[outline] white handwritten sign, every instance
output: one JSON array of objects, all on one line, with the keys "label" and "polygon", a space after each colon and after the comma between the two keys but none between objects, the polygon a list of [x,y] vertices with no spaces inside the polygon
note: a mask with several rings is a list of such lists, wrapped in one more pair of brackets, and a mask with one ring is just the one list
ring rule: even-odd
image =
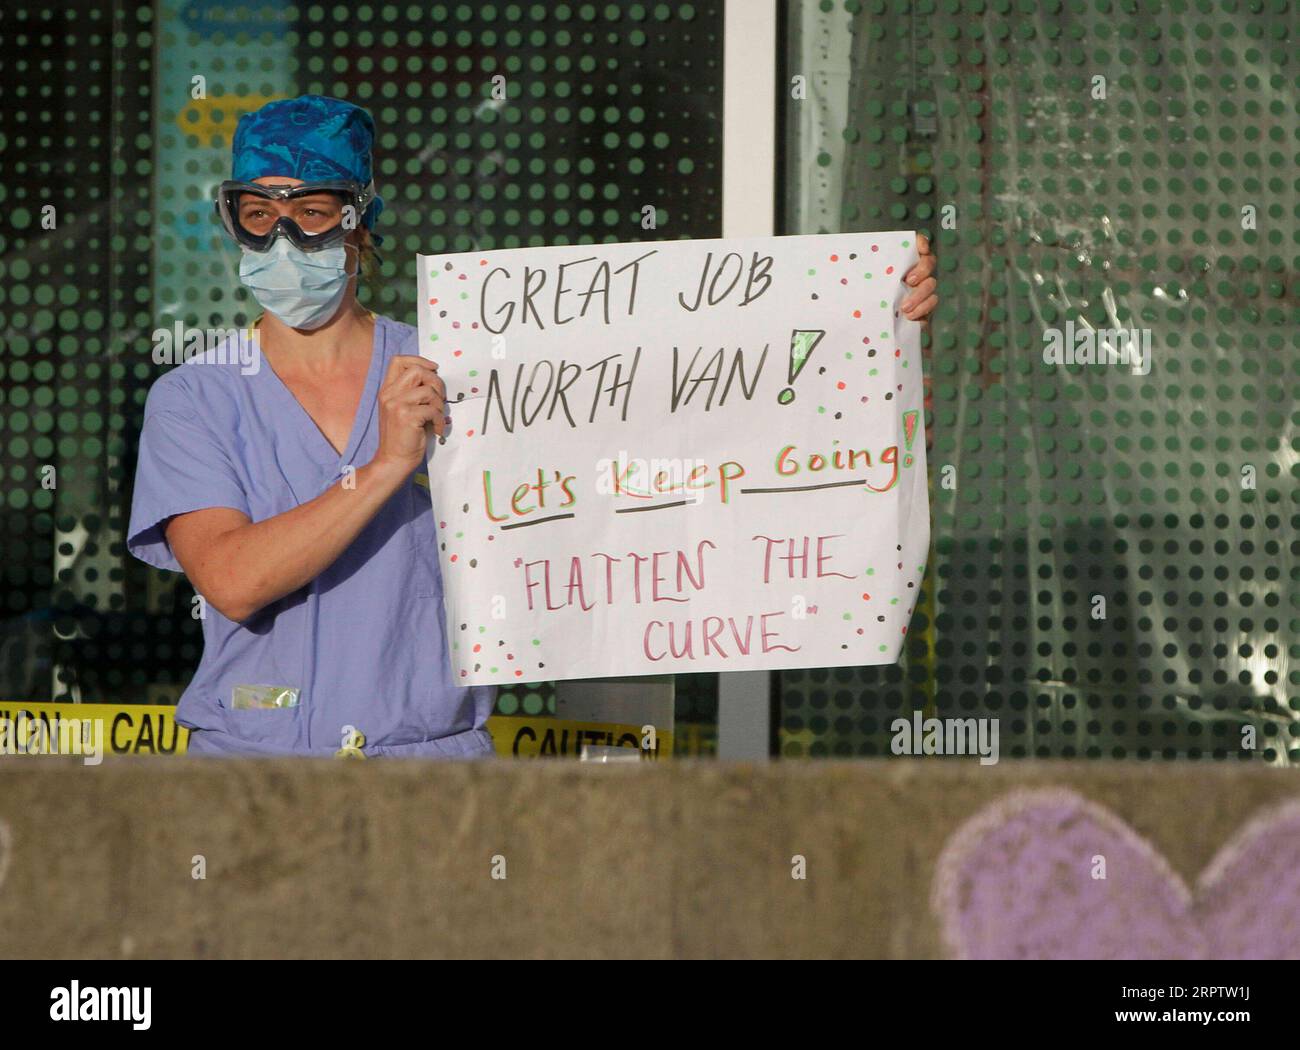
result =
[{"label": "white handwritten sign", "polygon": [[899,316],[904,274],[916,261],[915,235],[907,232],[567,246],[418,257],[420,352],[438,362],[447,387],[451,425],[428,459],[454,676],[462,685],[685,672],[877,664],[896,661],[917,596],[930,540],[918,324]]}]

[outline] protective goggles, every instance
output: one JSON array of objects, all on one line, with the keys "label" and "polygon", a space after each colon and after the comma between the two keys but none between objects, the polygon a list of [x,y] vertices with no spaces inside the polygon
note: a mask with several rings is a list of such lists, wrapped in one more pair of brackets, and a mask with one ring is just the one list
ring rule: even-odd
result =
[{"label": "protective goggles", "polygon": [[254,251],[267,251],[278,236],[284,235],[303,252],[319,251],[339,244],[350,230],[356,228],[376,194],[373,182],[368,186],[349,180],[330,180],[305,183],[293,186],[226,181],[220,185],[214,206],[224,228],[236,241]]}]

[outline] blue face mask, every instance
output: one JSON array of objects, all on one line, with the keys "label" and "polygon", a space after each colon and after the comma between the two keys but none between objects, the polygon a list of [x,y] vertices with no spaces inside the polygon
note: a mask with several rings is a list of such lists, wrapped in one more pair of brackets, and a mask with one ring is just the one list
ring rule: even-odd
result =
[{"label": "blue face mask", "polygon": [[340,245],[310,254],[302,251],[281,235],[266,252],[254,252],[244,247],[240,268],[240,278],[259,304],[290,327],[309,330],[321,327],[333,317],[346,292],[352,274],[347,271],[345,246]]}]

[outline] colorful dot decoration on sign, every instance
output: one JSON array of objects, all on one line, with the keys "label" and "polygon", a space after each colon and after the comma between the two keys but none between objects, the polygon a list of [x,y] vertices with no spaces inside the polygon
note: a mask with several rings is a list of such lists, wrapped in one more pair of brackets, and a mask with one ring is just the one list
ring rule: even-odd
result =
[{"label": "colorful dot decoration on sign", "polygon": [[[517,681],[539,682],[544,678],[545,666],[540,639],[532,638],[530,650],[526,656],[521,652],[518,657],[506,638],[497,636],[495,627],[461,622],[457,633],[468,638],[478,637],[483,640],[467,643],[473,660],[472,668],[462,668],[458,673],[459,679],[468,679],[472,673],[486,668],[489,674],[498,674],[502,667]],[[460,651],[460,642],[453,640],[453,651]]]},{"label": "colorful dot decoration on sign", "polygon": [[[849,288],[848,279],[840,275],[844,268],[855,266],[859,257],[859,252],[831,250],[826,254],[824,267],[809,267],[803,275],[808,283],[808,300],[820,302],[833,293],[832,285],[838,285],[840,289]],[[849,369],[834,380],[834,391],[855,397],[858,406],[870,404],[872,393],[853,387],[859,387],[863,379],[873,379],[882,375],[878,368],[870,368],[861,373]],[[886,323],[892,323],[888,299],[848,303],[849,315],[853,321],[880,322],[876,310],[886,311]],[[818,414],[830,414],[835,421],[847,421],[850,426],[859,418],[858,409],[847,414],[842,410],[831,412],[829,405],[818,405]],[[796,342],[791,350],[792,374],[799,375],[797,363],[812,352],[805,343]],[[798,378],[778,394],[777,401],[779,405],[790,405],[798,396]],[[878,242],[867,245],[869,252],[879,253],[881,246]],[[873,337],[864,334],[859,337],[862,345],[869,346]],[[887,341],[892,338],[892,331],[881,331],[879,338]],[[891,399],[891,393],[872,390],[885,401]],[[844,362],[853,362],[852,352],[844,351]],[[894,274],[894,266],[885,267],[887,274]],[[872,347],[867,354],[874,358],[876,351]],[[873,279],[872,273],[866,272],[864,278]]]}]

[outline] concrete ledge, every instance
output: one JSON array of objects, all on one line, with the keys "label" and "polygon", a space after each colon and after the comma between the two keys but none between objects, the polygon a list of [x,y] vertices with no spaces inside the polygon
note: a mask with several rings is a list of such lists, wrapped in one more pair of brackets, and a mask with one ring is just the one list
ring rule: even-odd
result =
[{"label": "concrete ledge", "polygon": [[[0,821],[9,826],[7,860],[0,860],[0,953],[7,957],[937,957],[946,953],[930,899],[937,857],[962,823],[1015,788],[1065,787],[1106,808],[1151,844],[1189,885],[1246,821],[1284,801],[1300,799],[1300,783],[1286,771],[1244,766],[1087,763],[1006,763],[989,768],[958,761],[782,762],[759,766],[706,762],[599,766],[565,762],[410,763],[406,762],[119,760],[91,769],[64,758],[0,760]],[[791,879],[794,855],[806,857],[807,879]],[[206,879],[191,877],[196,855],[206,859]],[[497,856],[504,858],[506,879],[491,877]]]}]

